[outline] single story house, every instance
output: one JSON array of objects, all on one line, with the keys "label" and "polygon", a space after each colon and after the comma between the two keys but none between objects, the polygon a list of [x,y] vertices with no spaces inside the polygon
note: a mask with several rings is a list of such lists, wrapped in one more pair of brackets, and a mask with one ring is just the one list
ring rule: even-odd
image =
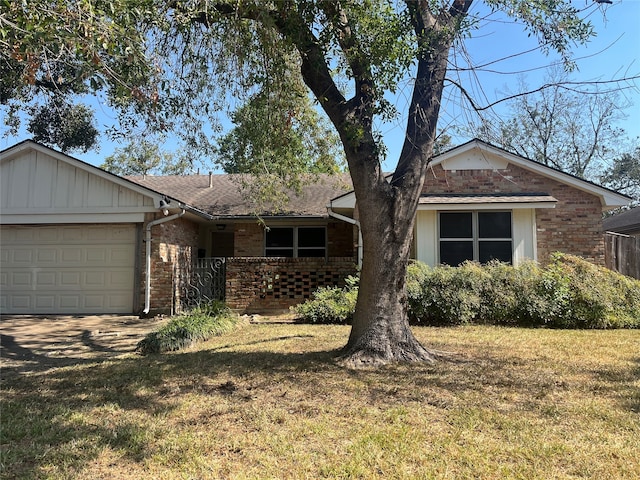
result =
[{"label": "single story house", "polygon": [[[339,284],[356,269],[359,257],[358,208],[347,175],[317,177],[298,194],[292,192],[287,212],[262,212],[261,221],[256,221],[255,208],[245,197],[238,178],[231,175],[208,175],[121,177],[29,140],[0,151],[0,313],[9,314],[163,313],[176,311],[204,299],[224,298],[233,309],[248,313],[282,310],[309,297],[317,286]],[[556,249],[604,264],[601,211],[628,204],[630,199],[613,191],[512,154],[476,139],[433,158],[418,209],[413,244],[413,257],[433,265],[440,263],[456,264],[466,259],[484,261],[493,258],[516,263],[528,257],[543,262]]]},{"label": "single story house", "polygon": [[320,285],[337,284],[356,271],[353,225],[330,217],[326,207],[328,200],[348,190],[347,174],[314,179],[299,195],[292,193],[289,211],[272,214],[263,211],[262,223],[256,220],[253,206],[244,198],[238,178],[228,175],[193,175],[181,177],[141,177],[123,178],[27,139],[0,153],[0,313],[7,314],[171,313],[204,299],[224,298],[238,311],[254,312],[285,309],[309,296]]}]

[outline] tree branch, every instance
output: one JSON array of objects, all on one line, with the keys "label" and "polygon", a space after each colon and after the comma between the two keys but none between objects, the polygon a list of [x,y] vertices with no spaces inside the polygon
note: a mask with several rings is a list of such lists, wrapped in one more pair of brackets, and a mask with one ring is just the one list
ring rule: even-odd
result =
[{"label": "tree branch", "polygon": [[[479,106],[463,86],[458,82],[450,78],[445,79],[450,83],[459,89],[462,94],[469,102],[474,111],[479,112],[489,109],[501,103],[517,98],[540,92],[547,89],[556,87],[577,93],[591,95],[596,95],[608,92],[593,92],[583,91],[576,88],[572,88],[567,85],[593,85],[616,84],[623,82],[630,82],[640,79],[640,74],[635,76],[618,79],[603,81],[586,81],[576,82],[570,81],[566,82],[550,83],[545,84],[535,89],[507,96],[484,106]],[[626,87],[619,87],[615,89],[617,91],[630,88],[637,88],[634,86],[628,86]]]}]

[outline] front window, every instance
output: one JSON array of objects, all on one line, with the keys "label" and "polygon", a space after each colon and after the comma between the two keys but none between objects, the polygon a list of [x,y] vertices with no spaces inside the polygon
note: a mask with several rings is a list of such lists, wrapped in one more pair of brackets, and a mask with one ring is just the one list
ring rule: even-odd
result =
[{"label": "front window", "polygon": [[512,216],[510,211],[481,211],[479,212],[440,212],[439,217],[439,243],[440,263],[456,266],[467,260],[474,260],[482,263],[486,263],[493,259],[512,264],[513,257],[512,238]]},{"label": "front window", "polygon": [[284,257],[326,257],[326,231],[325,227],[270,227],[265,234],[265,256]]}]

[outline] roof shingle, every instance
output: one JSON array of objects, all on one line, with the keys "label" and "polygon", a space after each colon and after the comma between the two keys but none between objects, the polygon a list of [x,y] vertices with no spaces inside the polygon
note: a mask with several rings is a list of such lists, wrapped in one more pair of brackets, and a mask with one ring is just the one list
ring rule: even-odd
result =
[{"label": "roof shingle", "polygon": [[272,206],[268,205],[259,208],[242,186],[242,180],[247,181],[250,177],[233,174],[218,174],[212,175],[162,176],[129,176],[125,178],[140,185],[199,209],[213,216],[236,217],[254,216],[256,214],[286,216],[327,216],[326,208],[330,199],[346,192],[352,187],[349,174],[330,175],[324,174],[313,175],[306,179],[299,195],[292,190],[287,193],[289,200],[283,211],[274,212]]}]

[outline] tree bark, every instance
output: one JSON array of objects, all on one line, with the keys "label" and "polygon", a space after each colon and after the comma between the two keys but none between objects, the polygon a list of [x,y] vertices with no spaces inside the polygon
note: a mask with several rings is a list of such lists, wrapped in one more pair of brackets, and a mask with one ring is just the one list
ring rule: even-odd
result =
[{"label": "tree bark", "polygon": [[407,301],[405,282],[414,222],[414,215],[398,216],[394,207],[396,201],[403,203],[403,199],[383,198],[381,202],[379,199],[367,198],[360,200],[360,220],[363,237],[363,259],[357,303],[351,333],[342,358],[344,364],[353,368],[376,366],[392,362],[431,362],[435,357],[416,340],[409,326],[407,314]]},{"label": "tree bark", "polygon": [[[431,159],[436,135],[436,128],[447,65],[447,59],[452,41],[451,35],[444,35],[434,41],[419,59],[403,149],[396,170],[388,183],[376,169],[371,168],[377,161],[374,150],[369,154],[376,158],[367,158],[362,148],[346,150],[358,205],[359,217],[363,241],[363,259],[358,296],[351,333],[342,358],[344,365],[355,368],[398,362],[433,362],[437,357],[419,343],[410,329],[407,310],[406,277],[416,213],[426,174],[427,166]],[[418,31],[434,18],[426,14],[415,22]],[[464,4],[467,9],[471,2]]]}]

